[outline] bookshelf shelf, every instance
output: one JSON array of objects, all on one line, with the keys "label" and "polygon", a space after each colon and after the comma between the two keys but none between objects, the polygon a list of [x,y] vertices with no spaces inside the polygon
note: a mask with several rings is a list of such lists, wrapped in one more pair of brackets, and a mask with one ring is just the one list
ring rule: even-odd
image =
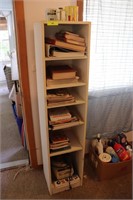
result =
[{"label": "bookshelf shelf", "polygon": [[52,128],[54,129],[49,128],[49,130],[57,130],[64,129],[76,126],[83,125],[84,123],[84,122],[80,120],[81,121],[67,123],[62,125],[58,127]]},{"label": "bookshelf shelf", "polygon": [[72,103],[62,103],[54,105],[49,106],[48,104],[47,108],[50,109],[50,108],[63,107],[65,104],[65,106],[69,106],[76,105],[83,104],[86,102],[84,100],[80,99],[76,99],[76,101]]},{"label": "bookshelf shelf", "polygon": [[66,150],[55,152],[50,153],[50,157],[57,156],[58,155],[62,155],[68,153],[74,152],[82,150],[82,146],[81,145],[77,139],[78,138],[75,138],[71,135],[69,134],[70,142],[71,144],[71,148]]},{"label": "bookshelf shelf", "polygon": [[69,88],[74,87],[83,86],[87,84],[84,82],[78,81],[80,82],[74,83],[63,84],[57,85],[47,86],[46,88],[47,90],[51,89],[64,88]]},{"label": "bookshelf shelf", "polygon": [[[37,92],[39,113],[40,131],[42,147],[42,155],[43,163],[45,167],[43,169],[49,192],[51,195],[59,192],[64,191],[69,189],[69,184],[62,187],[56,187],[52,169],[52,160],[61,157],[61,156],[66,157],[68,156],[72,163],[73,168],[74,172],[78,175],[79,179],[77,183],[71,185],[72,188],[80,186],[83,184],[84,155],[85,151],[85,145],[87,117],[88,93],[89,65],[90,45],[90,36],[91,22],[64,22],[60,21],[56,26],[48,25],[47,21],[43,21],[35,23],[34,28],[35,53],[36,63]],[[46,57],[47,53],[45,42],[45,37],[53,38],[57,32],[62,31],[60,30],[64,30],[68,32],[72,32],[80,36],[85,42],[85,55],[77,57],[72,56],[68,57]],[[50,85],[53,84],[53,79],[51,82],[51,76],[48,81],[48,73],[51,67],[57,66],[58,65],[65,65],[72,66],[76,72],[75,76],[79,77],[78,81],[74,80],[70,82],[67,79],[67,84],[60,84],[65,82],[63,81],[58,84]],[[52,124],[48,117],[52,109],[58,111],[62,109],[64,106],[70,112],[69,114],[73,113],[71,119],[74,115],[74,119],[77,117],[76,112],[78,115],[78,121],[66,123],[63,123],[59,126],[52,126],[55,128],[49,128],[49,123]],[[52,146],[57,151],[51,152],[49,148],[51,144],[50,138],[51,134],[58,135],[59,131],[62,134],[67,132],[70,128],[71,131],[67,136],[69,139],[71,148],[67,149],[57,150],[58,145]],[[66,101],[67,97],[58,103],[48,104],[52,99],[48,100],[48,94],[51,99],[51,91],[55,96],[56,90],[69,91],[71,95],[73,99],[71,101]],[[52,102],[58,102],[55,98]],[[54,81],[54,83],[59,83],[59,81]],[[63,146],[62,143],[58,144]],[[73,101],[74,97],[75,97],[75,101]]]},{"label": "bookshelf shelf", "polygon": [[45,60],[48,61],[61,60],[73,60],[71,59],[76,60],[87,59],[87,58],[86,54],[85,56],[79,57],[68,57],[70,58],[63,57],[45,57]]}]

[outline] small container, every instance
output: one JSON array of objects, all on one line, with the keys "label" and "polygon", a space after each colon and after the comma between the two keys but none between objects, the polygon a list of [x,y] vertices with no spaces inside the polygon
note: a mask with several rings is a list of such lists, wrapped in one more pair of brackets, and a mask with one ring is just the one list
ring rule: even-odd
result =
[{"label": "small container", "polygon": [[101,141],[101,137],[100,134],[97,134],[97,141],[98,141],[96,145],[96,147],[98,154],[99,155],[103,153],[103,145]]},{"label": "small container", "polygon": [[66,19],[66,16],[65,9],[64,9],[61,7],[60,7],[57,12],[58,14],[57,15],[57,19],[63,21],[67,20]]},{"label": "small container", "polygon": [[54,9],[49,9],[47,13],[47,17],[49,21],[53,21],[57,20],[56,10]]}]

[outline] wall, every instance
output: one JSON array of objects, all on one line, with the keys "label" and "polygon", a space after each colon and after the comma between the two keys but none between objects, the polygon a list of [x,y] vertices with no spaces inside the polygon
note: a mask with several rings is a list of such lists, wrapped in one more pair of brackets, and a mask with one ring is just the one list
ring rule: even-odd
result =
[{"label": "wall", "polygon": [[26,31],[27,50],[28,62],[29,79],[30,83],[31,100],[32,106],[33,120],[35,136],[36,149],[37,155],[38,164],[42,164],[41,150],[40,133],[39,124],[38,105],[37,97],[36,78],[35,62],[34,45],[34,35],[33,31],[34,23],[38,21],[45,20],[46,12],[48,8],[55,8],[67,6],[72,5],[76,5],[76,0],[24,0],[25,21]]},{"label": "wall", "polygon": [[0,6],[1,10],[12,10],[12,0],[0,0]]},{"label": "wall", "polygon": [[[0,0],[0,11],[2,11],[3,13],[4,15],[4,12],[3,11],[6,11],[5,14],[5,16],[9,13],[7,12],[12,10],[12,0]],[[3,70],[4,66],[4,65],[8,64],[7,65],[9,64],[10,67],[10,62],[2,61],[0,63],[0,81],[5,81],[6,80],[5,75]]]}]

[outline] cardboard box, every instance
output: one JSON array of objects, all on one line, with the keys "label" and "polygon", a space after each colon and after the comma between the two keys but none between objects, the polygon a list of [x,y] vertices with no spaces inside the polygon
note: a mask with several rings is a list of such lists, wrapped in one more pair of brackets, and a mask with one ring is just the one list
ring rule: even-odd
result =
[{"label": "cardboard box", "polygon": [[89,152],[89,156],[90,162],[93,167],[94,168],[96,173],[99,180],[106,180],[114,178],[130,173],[132,173],[132,159],[128,160],[129,161],[124,161],[116,163],[105,163],[100,160],[98,156],[95,152],[91,146],[90,147]]}]

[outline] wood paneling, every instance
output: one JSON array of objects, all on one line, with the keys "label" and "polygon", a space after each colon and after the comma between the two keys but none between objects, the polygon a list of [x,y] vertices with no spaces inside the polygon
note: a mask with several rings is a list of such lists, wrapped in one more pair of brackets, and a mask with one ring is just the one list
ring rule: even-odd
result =
[{"label": "wood paneling", "polygon": [[79,19],[77,20],[82,21],[83,21],[83,0],[77,0],[77,5],[79,8],[79,13],[78,16],[79,14]]},{"label": "wood paneling", "polygon": [[24,123],[26,130],[26,135],[28,146],[30,157],[30,163],[32,167],[37,167],[37,160],[35,143],[34,132],[32,116],[31,102],[30,91],[29,82],[28,67],[27,56],[26,39],[25,28],[24,9],[23,0],[14,0],[13,3],[14,12],[15,24],[16,38],[17,48],[18,62],[19,68],[20,82],[22,93],[22,98],[24,114]]}]

